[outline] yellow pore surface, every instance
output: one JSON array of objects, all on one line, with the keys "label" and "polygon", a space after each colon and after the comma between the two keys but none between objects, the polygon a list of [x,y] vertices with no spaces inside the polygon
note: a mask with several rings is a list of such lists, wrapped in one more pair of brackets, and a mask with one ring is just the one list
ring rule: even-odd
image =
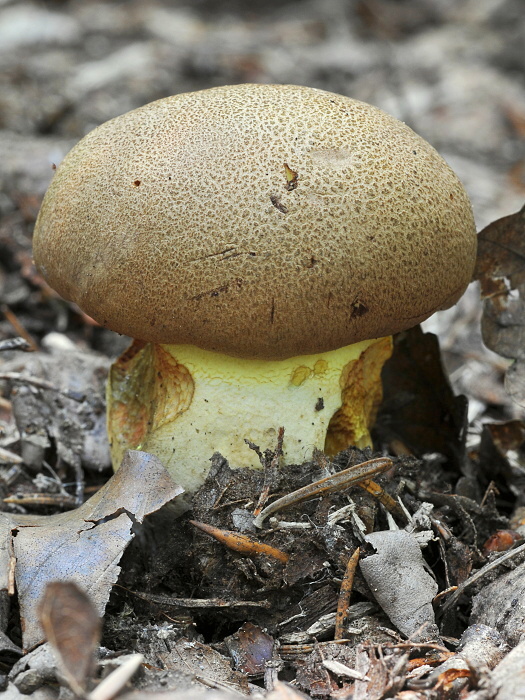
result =
[{"label": "yellow pore surface", "polygon": [[382,365],[391,353],[391,338],[365,341],[330,352],[275,361],[240,359],[186,345],[159,345],[135,343],[112,367],[108,388],[108,425],[114,465],[119,465],[125,449],[138,447],[157,455],[179,483],[191,493],[201,485],[209,469],[211,455],[217,451],[227,458],[231,467],[260,467],[258,456],[244,441],[249,440],[262,450],[275,449],[278,429],[284,427],[284,459],[289,463],[300,463],[311,457],[314,446],[332,455],[351,444],[362,447],[371,443],[369,431],[382,395],[380,377]]}]

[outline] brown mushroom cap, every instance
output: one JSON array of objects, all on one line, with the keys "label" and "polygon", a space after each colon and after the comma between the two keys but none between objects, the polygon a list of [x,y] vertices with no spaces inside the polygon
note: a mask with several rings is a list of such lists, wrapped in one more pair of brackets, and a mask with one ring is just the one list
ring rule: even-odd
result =
[{"label": "brown mushroom cap", "polygon": [[242,84],[167,97],[114,119],[93,130],[73,149],[58,168],[43,203],[34,234],[34,261],[51,286],[103,325],[129,336],[158,343],[189,344],[238,356],[274,359],[321,352],[406,329],[456,302],[471,279],[477,241],[470,204],[459,180],[435,150],[404,124],[373,106],[325,91],[296,86]]}]

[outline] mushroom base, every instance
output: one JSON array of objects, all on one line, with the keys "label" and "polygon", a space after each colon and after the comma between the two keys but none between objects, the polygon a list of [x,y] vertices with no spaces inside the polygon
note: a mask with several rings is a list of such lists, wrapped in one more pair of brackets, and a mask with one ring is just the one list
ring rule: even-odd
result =
[{"label": "mushroom base", "polygon": [[325,353],[272,361],[236,358],[186,345],[158,345],[135,342],[112,366],[108,386],[108,427],[114,467],[119,467],[125,449],[142,449],[158,456],[180,485],[190,492],[195,491],[203,482],[209,470],[211,455],[218,450],[228,460],[231,467],[261,467],[256,453],[245,443],[247,439],[262,449],[275,449],[278,430],[282,425],[285,430],[283,447],[284,457],[288,463],[300,463],[311,457],[314,446],[333,455],[351,444],[362,447],[370,444],[370,429],[382,397],[381,368],[392,352],[391,337],[366,341]]}]

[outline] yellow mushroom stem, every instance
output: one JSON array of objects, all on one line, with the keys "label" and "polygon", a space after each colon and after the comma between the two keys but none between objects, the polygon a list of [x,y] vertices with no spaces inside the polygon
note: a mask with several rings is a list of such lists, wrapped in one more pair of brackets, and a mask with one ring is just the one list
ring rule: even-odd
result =
[{"label": "yellow mushroom stem", "polygon": [[159,345],[136,342],[112,365],[108,386],[108,427],[114,466],[119,467],[125,449],[139,447],[158,456],[179,484],[189,492],[195,491],[203,482],[209,469],[211,455],[218,450],[229,462],[231,467],[260,467],[258,457],[245,441],[249,440],[263,449],[275,449],[278,427],[285,427],[283,451],[287,463],[300,463],[311,457],[314,446],[333,455],[351,444],[362,447],[370,444],[370,429],[382,397],[381,368],[392,352],[391,337],[357,343],[329,352],[274,361],[236,358],[186,345]]}]

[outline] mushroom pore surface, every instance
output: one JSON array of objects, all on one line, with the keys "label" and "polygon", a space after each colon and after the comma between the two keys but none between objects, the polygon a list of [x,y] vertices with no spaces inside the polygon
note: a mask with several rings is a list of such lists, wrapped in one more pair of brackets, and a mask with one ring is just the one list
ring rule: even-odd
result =
[{"label": "mushroom pore surface", "polygon": [[167,97],[111,120],[84,137],[59,166],[42,205],[34,236],[34,255],[37,266],[52,287],[106,327],[138,339],[163,344],[189,344],[239,357],[277,359],[322,352],[406,329],[456,302],[471,278],[477,241],[470,205],[461,183],[437,152],[407,126],[373,106],[325,91],[296,86],[244,84]]}]

